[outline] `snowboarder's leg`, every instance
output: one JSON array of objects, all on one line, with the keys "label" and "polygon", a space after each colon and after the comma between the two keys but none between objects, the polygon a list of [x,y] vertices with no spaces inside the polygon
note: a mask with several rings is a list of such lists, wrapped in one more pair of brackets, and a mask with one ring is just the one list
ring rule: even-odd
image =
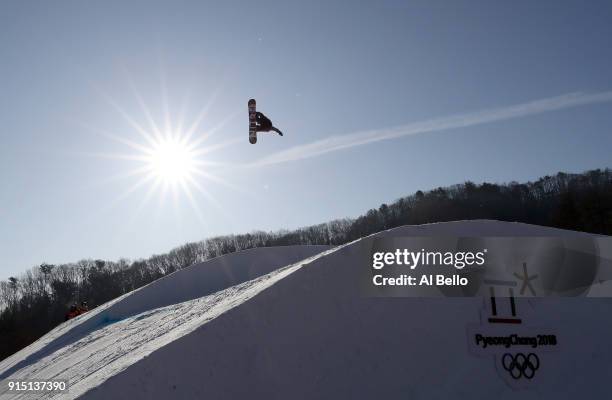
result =
[{"label": "snowboarder's leg", "polygon": [[281,136],[283,136],[283,133],[277,128],[272,126],[270,129],[276,132]]}]

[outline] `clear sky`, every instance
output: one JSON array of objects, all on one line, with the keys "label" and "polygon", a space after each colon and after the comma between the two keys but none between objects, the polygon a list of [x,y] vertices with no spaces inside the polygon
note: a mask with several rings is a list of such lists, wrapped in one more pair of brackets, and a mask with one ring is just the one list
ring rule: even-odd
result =
[{"label": "clear sky", "polygon": [[[0,278],[4,279],[43,262],[58,263],[87,258],[137,258],[165,252],[178,245],[214,235],[305,226],[360,213],[413,192],[466,181],[524,181],[561,170],[572,172],[612,166],[612,3],[605,1],[494,1],[284,1],[257,1],[56,1],[52,2],[4,1],[0,6]],[[144,160],[149,148],[161,148],[189,135],[196,154],[176,167]],[[257,145],[248,143],[247,101],[251,97],[286,135],[260,134]],[[201,171],[170,178],[175,168]]]}]

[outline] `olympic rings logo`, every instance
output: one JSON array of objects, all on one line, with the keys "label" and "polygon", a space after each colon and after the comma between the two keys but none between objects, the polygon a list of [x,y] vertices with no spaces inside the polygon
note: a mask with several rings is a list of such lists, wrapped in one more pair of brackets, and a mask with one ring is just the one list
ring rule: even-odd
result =
[{"label": "olympic rings logo", "polygon": [[540,361],[537,355],[533,353],[526,355],[522,353],[518,353],[514,356],[509,353],[505,353],[502,358],[501,362],[504,369],[509,372],[512,377],[517,380],[523,377],[527,379],[532,379],[534,376],[540,365]]}]

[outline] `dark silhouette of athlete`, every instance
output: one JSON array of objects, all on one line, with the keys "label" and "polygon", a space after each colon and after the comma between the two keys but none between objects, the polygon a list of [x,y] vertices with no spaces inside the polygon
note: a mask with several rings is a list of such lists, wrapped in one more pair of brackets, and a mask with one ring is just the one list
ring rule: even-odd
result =
[{"label": "dark silhouette of athlete", "polygon": [[276,132],[281,136],[283,136],[283,134],[280,130],[273,126],[273,125],[270,119],[266,117],[263,113],[259,112],[256,112],[257,133],[258,132],[267,132],[272,131]]}]

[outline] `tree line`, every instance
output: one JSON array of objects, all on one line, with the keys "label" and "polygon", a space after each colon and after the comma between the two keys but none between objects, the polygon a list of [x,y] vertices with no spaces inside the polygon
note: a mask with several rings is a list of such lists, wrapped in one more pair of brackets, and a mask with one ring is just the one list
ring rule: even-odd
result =
[{"label": "tree line", "polygon": [[99,305],[188,266],[225,254],[250,248],[303,244],[340,245],[380,231],[404,225],[472,219],[490,219],[521,222],[608,235],[612,235],[612,169],[598,169],[579,174],[558,173],[554,176],[546,176],[533,182],[500,184],[467,182],[449,187],[440,187],[426,192],[420,191],[369,211],[355,219],[346,218],[289,231],[265,232],[261,231],[244,234],[221,236],[183,245],[167,253],[132,261],[125,259],[114,261],[88,259],[61,265],[43,264],[0,283],[0,360],[27,346],[64,320],[64,315],[71,304],[85,301],[91,306]]}]

